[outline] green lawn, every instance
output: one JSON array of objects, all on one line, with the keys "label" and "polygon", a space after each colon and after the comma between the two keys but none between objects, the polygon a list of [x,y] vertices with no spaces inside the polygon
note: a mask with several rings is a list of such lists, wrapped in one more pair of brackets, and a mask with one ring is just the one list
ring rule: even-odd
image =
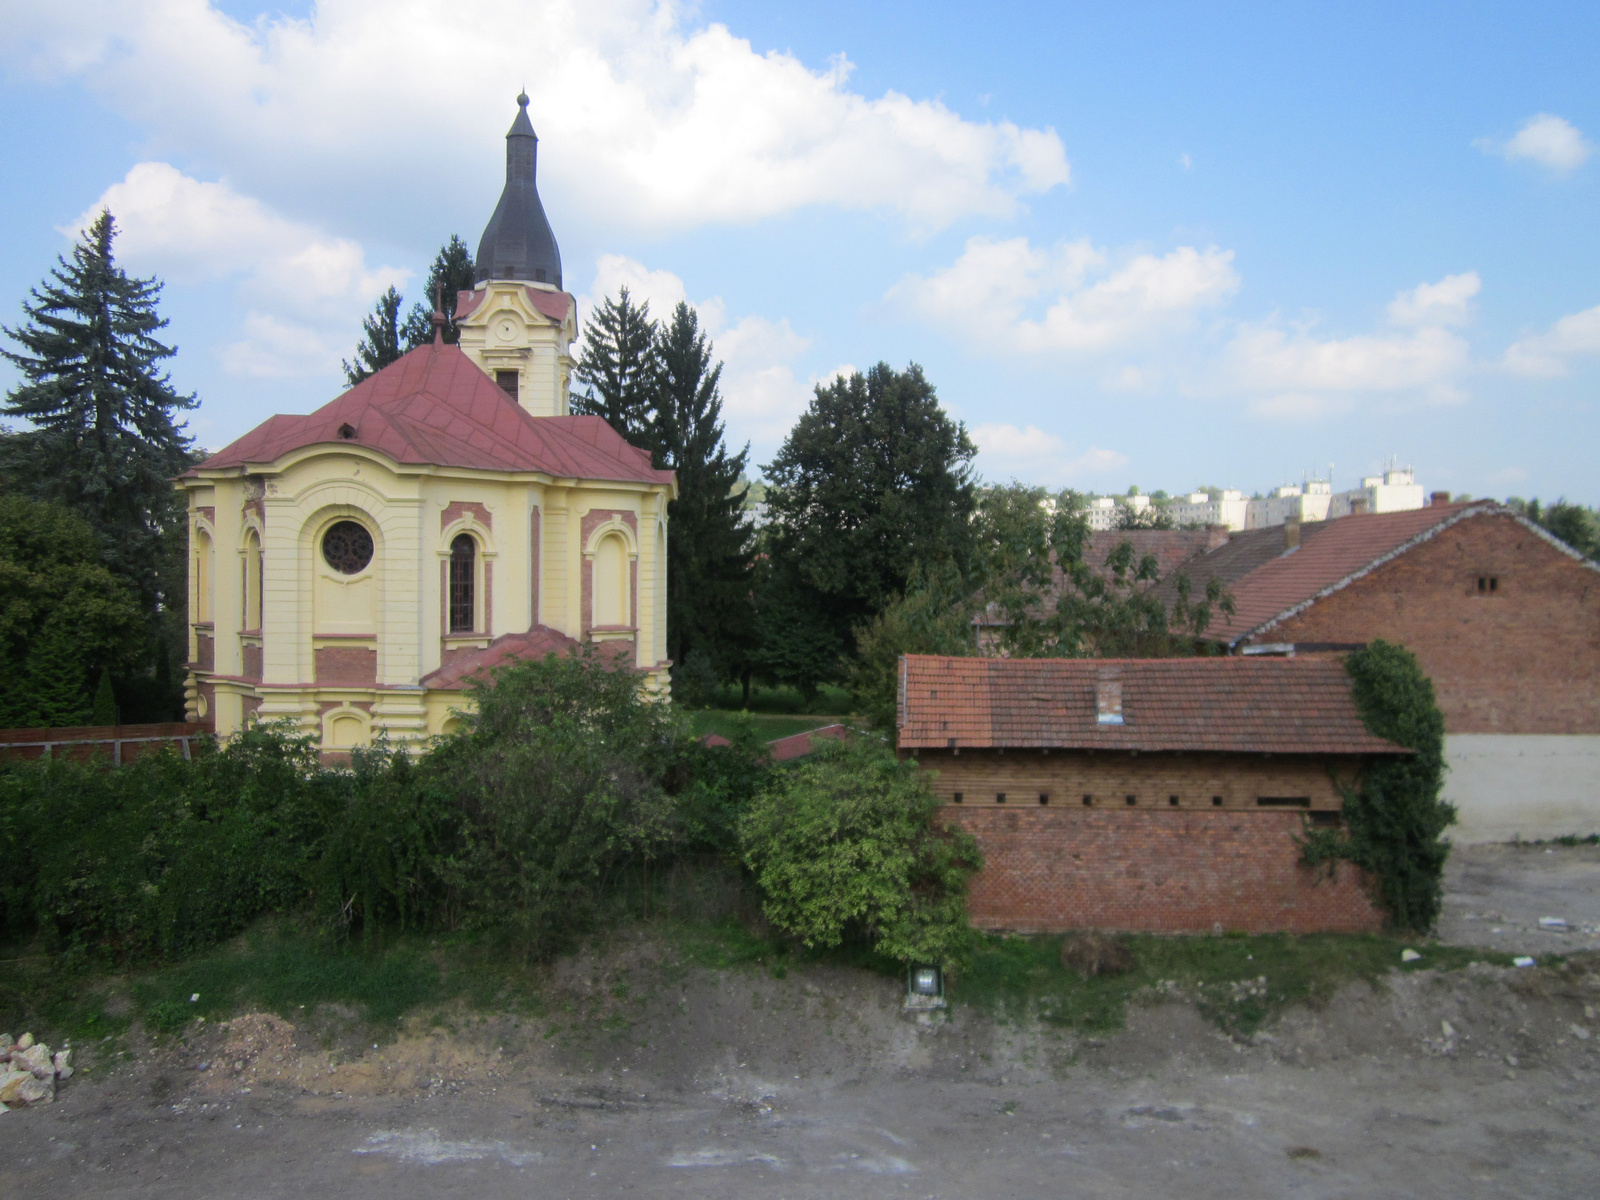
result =
[{"label": "green lawn", "polygon": [[714,733],[731,738],[742,720],[747,719],[761,741],[769,741],[848,720],[845,716],[829,715],[778,715],[759,713],[744,714],[729,710],[705,709],[692,712],[692,728],[696,736]]}]

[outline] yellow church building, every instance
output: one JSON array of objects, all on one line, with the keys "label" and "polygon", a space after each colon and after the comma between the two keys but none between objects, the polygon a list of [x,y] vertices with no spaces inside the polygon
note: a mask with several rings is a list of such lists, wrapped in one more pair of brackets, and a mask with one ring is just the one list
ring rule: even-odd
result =
[{"label": "yellow church building", "polygon": [[675,479],[598,417],[569,414],[570,349],[578,330],[575,298],[563,290],[559,252],[536,189],[536,142],[524,94],[507,140],[506,187],[479,244],[474,291],[459,293],[456,314],[461,343],[421,345],[308,416],[276,415],[179,478],[188,498],[190,545],[188,713],[227,736],[252,720],[288,719],[332,753],[367,744],[382,733],[399,745],[447,732],[469,681],[497,665],[595,643],[642,673],[650,690],[665,695],[667,505],[676,493]]}]

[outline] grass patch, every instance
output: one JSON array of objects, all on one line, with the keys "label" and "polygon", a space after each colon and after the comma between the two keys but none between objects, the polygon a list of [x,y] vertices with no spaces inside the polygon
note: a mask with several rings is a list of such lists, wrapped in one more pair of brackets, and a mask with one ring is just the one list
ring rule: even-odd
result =
[{"label": "grass patch", "polygon": [[1323,1004],[1344,984],[1357,980],[1375,981],[1392,970],[1459,969],[1475,961],[1510,967],[1511,956],[1495,952],[1438,945],[1423,946],[1420,960],[1403,964],[1400,954],[1408,943],[1380,935],[1283,935],[1214,937],[1131,936],[1124,939],[1133,952],[1134,967],[1124,975],[1084,978],[1060,965],[1061,936],[983,937],[968,969],[950,981],[950,997],[1006,1018],[1034,1014],[1046,1022],[1089,1034],[1113,1031],[1123,1025],[1128,1001],[1139,994],[1193,1001],[1207,1018],[1229,1033],[1248,1036],[1292,1003]]},{"label": "grass patch", "polygon": [[748,714],[722,709],[694,710],[691,716],[691,730],[696,737],[714,733],[732,739],[742,723],[747,720],[758,738],[763,741],[769,741],[844,721],[845,717],[824,715],[816,716],[774,715],[753,713]]},{"label": "grass patch", "polygon": [[727,710],[739,710],[748,709],[751,713],[804,715],[849,712],[851,705],[851,694],[843,688],[827,685],[821,687],[814,698],[808,703],[796,688],[752,687],[748,705],[745,701],[742,688],[734,685],[724,685],[715,693],[712,707]]}]

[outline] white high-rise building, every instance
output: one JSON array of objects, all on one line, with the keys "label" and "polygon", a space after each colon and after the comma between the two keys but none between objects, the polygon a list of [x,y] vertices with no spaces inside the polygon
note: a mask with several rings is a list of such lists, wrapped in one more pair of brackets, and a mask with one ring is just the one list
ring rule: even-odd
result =
[{"label": "white high-rise building", "polygon": [[1287,485],[1276,488],[1268,496],[1248,500],[1244,529],[1253,529],[1282,525],[1293,519],[1307,522],[1327,519],[1332,499],[1331,484],[1324,480],[1309,480],[1303,485]]},{"label": "white high-rise building", "polygon": [[1327,514],[1330,519],[1349,515],[1355,510],[1357,503],[1364,501],[1364,511],[1370,513],[1396,512],[1421,509],[1426,504],[1422,486],[1416,483],[1414,470],[1406,468],[1386,471],[1383,475],[1362,478],[1360,487],[1334,495]]}]

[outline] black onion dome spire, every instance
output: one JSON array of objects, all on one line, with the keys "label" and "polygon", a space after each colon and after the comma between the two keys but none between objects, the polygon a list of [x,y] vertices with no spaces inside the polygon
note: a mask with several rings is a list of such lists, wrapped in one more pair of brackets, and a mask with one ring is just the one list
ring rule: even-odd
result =
[{"label": "black onion dome spire", "polygon": [[527,112],[529,97],[524,93],[516,97],[520,109],[507,136],[506,181],[502,195],[483,233],[476,258],[475,284],[491,279],[527,280],[562,287],[559,251],[536,188],[537,138]]}]

